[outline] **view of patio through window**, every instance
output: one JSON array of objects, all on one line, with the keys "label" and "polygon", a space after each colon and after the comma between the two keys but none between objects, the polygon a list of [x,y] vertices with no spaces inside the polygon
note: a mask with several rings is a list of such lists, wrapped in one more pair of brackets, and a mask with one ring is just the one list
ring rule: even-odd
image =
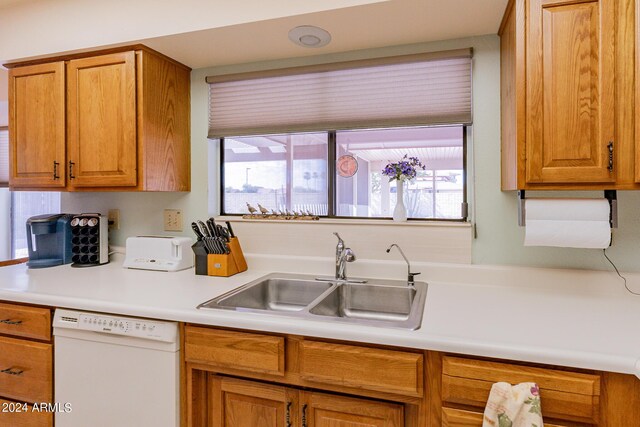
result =
[{"label": "view of patio through window", "polygon": [[258,204],[270,211],[308,211],[318,215],[327,215],[328,197],[327,184],[328,134],[324,132],[286,135],[273,135],[224,139],[224,199],[223,204],[225,213],[248,213],[246,203],[258,208]]},{"label": "view of patio through window", "polygon": [[[419,158],[427,167],[406,185],[405,200],[409,218],[436,219],[462,219],[461,205],[464,201],[464,126],[444,126],[342,131],[224,138],[222,142],[223,214],[248,214],[247,203],[258,209],[263,208],[271,212],[309,212],[319,216],[342,217],[390,218],[396,202],[396,182],[390,182],[381,172],[387,163],[401,160],[404,155]],[[345,158],[349,164],[344,171]]]}]

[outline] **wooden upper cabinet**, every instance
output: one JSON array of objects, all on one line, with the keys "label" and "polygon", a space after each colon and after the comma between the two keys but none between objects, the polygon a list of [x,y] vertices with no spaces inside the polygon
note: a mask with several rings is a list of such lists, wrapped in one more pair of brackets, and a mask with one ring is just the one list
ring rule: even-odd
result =
[{"label": "wooden upper cabinet", "polygon": [[10,186],[14,188],[43,187],[48,188],[60,188],[65,186],[65,94],[64,61],[10,69],[9,74],[9,130],[10,152]]},{"label": "wooden upper cabinet", "polygon": [[530,0],[528,9],[527,70],[527,146],[526,177],[528,183],[584,183],[613,182],[615,178],[609,154],[609,143],[614,144],[614,80],[615,1],[609,0],[599,0],[580,2],[561,0]]},{"label": "wooden upper cabinet", "polygon": [[136,45],[102,51],[77,54],[4,65],[10,69],[10,127],[11,187],[33,189],[59,188],[74,191],[120,190],[125,191],[190,191],[190,68],[142,45]]},{"label": "wooden upper cabinet", "polygon": [[624,95],[633,91],[635,74],[633,57],[635,45],[633,0],[510,0],[499,32],[501,39],[501,102],[502,190],[531,189],[637,189],[635,182],[640,182],[640,171],[634,177],[634,100]]},{"label": "wooden upper cabinet", "polygon": [[131,51],[69,61],[67,66],[68,122],[67,132],[69,185],[76,187],[116,187],[137,186],[136,97],[135,53]]}]

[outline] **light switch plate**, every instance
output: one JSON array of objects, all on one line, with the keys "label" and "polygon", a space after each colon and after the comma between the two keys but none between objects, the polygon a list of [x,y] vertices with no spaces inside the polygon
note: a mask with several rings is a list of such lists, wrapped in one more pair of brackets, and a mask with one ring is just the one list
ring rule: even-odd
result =
[{"label": "light switch plate", "polygon": [[183,231],[183,219],[181,210],[169,209],[164,209],[164,231]]}]

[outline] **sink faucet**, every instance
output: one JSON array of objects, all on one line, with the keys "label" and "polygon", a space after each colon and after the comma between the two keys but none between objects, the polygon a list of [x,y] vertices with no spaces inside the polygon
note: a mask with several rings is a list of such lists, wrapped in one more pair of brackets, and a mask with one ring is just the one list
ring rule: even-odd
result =
[{"label": "sink faucet", "polygon": [[421,274],[420,272],[412,273],[411,270],[410,263],[409,261],[400,247],[400,246],[394,243],[389,246],[386,250],[387,253],[389,253],[393,247],[396,247],[406,262],[407,263],[408,271],[407,285],[411,287],[415,285],[414,277],[417,275]]},{"label": "sink faucet", "polygon": [[337,232],[332,233],[338,238],[338,243],[336,247],[336,262],[335,279],[340,280],[347,281],[346,270],[346,262],[352,262],[356,260],[355,253],[349,248],[345,247],[344,241],[341,238]]}]

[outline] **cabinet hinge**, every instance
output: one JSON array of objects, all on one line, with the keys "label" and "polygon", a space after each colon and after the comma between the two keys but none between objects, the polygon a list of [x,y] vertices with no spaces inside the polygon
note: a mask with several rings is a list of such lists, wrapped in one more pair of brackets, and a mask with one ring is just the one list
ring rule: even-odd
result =
[{"label": "cabinet hinge", "polygon": [[610,173],[612,173],[614,168],[614,159],[613,161],[614,155],[614,148],[613,141],[610,141],[607,147],[608,147],[609,153],[609,160],[608,169]]}]

